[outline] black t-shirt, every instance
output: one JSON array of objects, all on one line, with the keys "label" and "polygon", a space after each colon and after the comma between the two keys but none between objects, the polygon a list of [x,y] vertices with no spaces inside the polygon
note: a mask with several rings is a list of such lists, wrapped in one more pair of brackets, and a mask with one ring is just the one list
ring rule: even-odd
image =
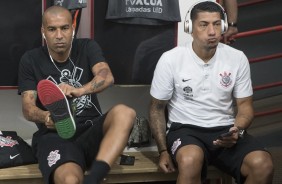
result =
[{"label": "black t-shirt", "polygon": [[[18,93],[20,94],[27,90],[36,90],[38,82],[43,79],[47,79],[52,81],[57,84],[64,82],[69,84],[75,87],[80,87],[92,80],[94,76],[93,75],[91,69],[96,63],[105,61],[101,50],[99,45],[93,40],[87,39],[74,39],[71,54],[68,60],[64,63],[59,63],[55,61],[52,63],[46,46],[34,49],[26,52],[22,57],[20,62],[19,67]],[[75,119],[77,124],[83,123],[87,120],[100,115],[97,111],[95,105],[101,113],[101,110],[96,94],[92,94],[90,95],[85,95],[71,100],[76,106]],[[38,107],[45,109],[42,105],[37,98],[37,103]],[[39,129],[42,124],[38,124]]]}]

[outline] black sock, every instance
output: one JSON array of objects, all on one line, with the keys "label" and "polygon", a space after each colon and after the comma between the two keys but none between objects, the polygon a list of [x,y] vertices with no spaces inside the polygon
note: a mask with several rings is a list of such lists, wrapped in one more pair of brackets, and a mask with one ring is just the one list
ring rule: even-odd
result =
[{"label": "black sock", "polygon": [[85,176],[84,183],[85,184],[98,184],[105,178],[108,173],[110,169],[110,167],[106,162],[102,161],[94,161],[92,164],[91,171],[90,169],[89,175]]}]

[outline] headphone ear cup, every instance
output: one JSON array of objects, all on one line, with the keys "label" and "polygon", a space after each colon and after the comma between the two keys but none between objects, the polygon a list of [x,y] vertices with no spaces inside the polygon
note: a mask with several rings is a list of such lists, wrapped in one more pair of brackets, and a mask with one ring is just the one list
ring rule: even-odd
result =
[{"label": "headphone ear cup", "polygon": [[184,32],[190,34],[192,33],[192,23],[190,19],[189,20],[185,20],[184,25]]},{"label": "headphone ear cup", "polygon": [[184,22],[184,32],[190,34],[192,33],[192,23],[190,15],[191,10],[189,10],[186,14]]},{"label": "headphone ear cup", "polygon": [[187,19],[186,21],[185,19],[184,24],[184,32],[187,33],[188,33],[189,30],[187,29],[189,29],[188,24],[189,24]]},{"label": "headphone ear cup", "polygon": [[222,34],[225,33],[225,23],[222,19],[221,21],[221,30]]},{"label": "headphone ear cup", "polygon": [[192,20],[190,18],[188,21],[188,33],[191,34],[192,34]]},{"label": "headphone ear cup", "polygon": [[221,21],[221,26],[222,34],[223,34],[227,31],[228,27],[228,25],[226,21],[222,20]]}]

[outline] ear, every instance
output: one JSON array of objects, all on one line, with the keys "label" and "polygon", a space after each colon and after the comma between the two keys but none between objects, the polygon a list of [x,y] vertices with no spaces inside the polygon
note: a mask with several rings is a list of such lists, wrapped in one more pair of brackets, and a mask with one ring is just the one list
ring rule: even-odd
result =
[{"label": "ear", "polygon": [[75,35],[75,27],[76,27],[73,23],[72,27],[73,31],[72,34],[73,39]]}]

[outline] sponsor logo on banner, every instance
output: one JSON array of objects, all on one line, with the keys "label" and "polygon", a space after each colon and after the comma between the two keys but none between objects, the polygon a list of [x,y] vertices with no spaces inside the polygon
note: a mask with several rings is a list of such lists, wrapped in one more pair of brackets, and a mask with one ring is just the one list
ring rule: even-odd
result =
[{"label": "sponsor logo on banner", "polygon": [[163,5],[162,0],[125,0],[125,5],[127,14],[128,13],[157,13],[161,14],[163,11]]}]

